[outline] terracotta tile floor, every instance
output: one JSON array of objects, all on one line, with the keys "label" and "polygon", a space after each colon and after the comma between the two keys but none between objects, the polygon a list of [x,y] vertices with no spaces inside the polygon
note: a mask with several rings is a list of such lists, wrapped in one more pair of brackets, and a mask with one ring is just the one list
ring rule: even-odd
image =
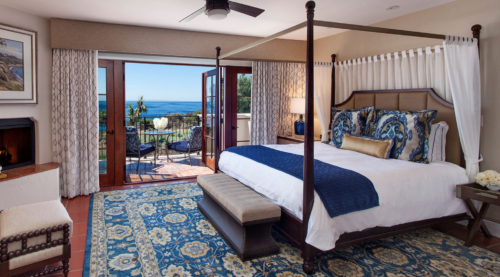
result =
[{"label": "terracotta tile floor", "polygon": [[149,157],[140,160],[139,168],[137,171],[137,159],[132,159],[132,162],[127,159],[126,174],[126,183],[132,183],[156,180],[166,180],[175,178],[179,178],[203,175],[213,174],[213,171],[204,164],[201,160],[201,156],[195,153],[191,155],[192,167],[189,163],[189,159],[185,158],[184,155],[169,155],[173,162],[168,161],[166,156],[160,156],[156,162],[156,166],[152,163],[153,159]]},{"label": "terracotta tile floor", "polygon": [[[88,213],[90,201],[90,196],[81,196],[69,200],[64,198],[61,200],[74,222],[74,227],[73,234],[71,238],[72,250],[72,256],[70,262],[70,277],[81,277],[84,261],[88,221]],[[455,223],[451,224],[444,224],[435,229],[464,240],[467,236],[468,232],[466,227]],[[485,238],[482,233],[479,233],[474,240],[474,243],[500,253],[500,238],[494,237],[490,239]],[[196,181],[196,178],[179,181],[161,182],[152,184],[138,185],[133,185],[113,187],[102,189],[104,191],[154,186],[176,184],[186,182],[192,182]],[[63,273],[57,273],[49,276],[63,276]],[[48,267],[51,267],[55,266],[55,264]]]}]

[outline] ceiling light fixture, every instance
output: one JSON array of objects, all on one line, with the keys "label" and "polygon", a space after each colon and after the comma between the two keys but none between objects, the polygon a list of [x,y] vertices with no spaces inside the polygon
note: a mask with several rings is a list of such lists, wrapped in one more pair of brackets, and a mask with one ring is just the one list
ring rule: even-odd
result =
[{"label": "ceiling light fixture", "polygon": [[397,5],[394,6],[391,6],[386,9],[387,10],[393,10],[398,9],[401,7]]},{"label": "ceiling light fixture", "polygon": [[209,18],[213,20],[221,20],[225,19],[230,11],[229,2],[227,1],[207,1],[206,8],[205,12],[208,17]]},{"label": "ceiling light fixture", "polygon": [[229,10],[221,9],[214,9],[206,11],[206,13],[209,19],[216,20],[221,20],[226,18],[228,13],[229,13]]}]

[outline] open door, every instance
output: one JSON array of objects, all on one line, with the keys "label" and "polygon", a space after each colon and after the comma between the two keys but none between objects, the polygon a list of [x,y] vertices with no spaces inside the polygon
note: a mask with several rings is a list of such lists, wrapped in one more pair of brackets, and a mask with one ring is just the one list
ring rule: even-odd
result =
[{"label": "open door", "polygon": [[98,87],[99,109],[99,182],[101,187],[113,185],[115,184],[115,124],[114,116],[115,112],[114,89],[114,68],[113,61],[99,60],[98,67]]},{"label": "open door", "polygon": [[202,74],[202,100],[202,120],[203,132],[202,155],[202,160],[207,166],[213,170],[215,169],[214,157],[215,129],[214,131],[215,121],[215,95],[216,73],[216,69],[209,71]]}]

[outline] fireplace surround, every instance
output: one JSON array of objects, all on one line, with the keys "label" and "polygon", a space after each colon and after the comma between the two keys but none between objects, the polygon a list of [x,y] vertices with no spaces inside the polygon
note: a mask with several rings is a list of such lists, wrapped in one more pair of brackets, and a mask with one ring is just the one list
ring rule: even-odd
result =
[{"label": "fireplace surround", "polygon": [[31,165],[35,163],[35,123],[29,118],[11,118],[9,119],[0,119],[0,164],[3,168],[5,170]]}]

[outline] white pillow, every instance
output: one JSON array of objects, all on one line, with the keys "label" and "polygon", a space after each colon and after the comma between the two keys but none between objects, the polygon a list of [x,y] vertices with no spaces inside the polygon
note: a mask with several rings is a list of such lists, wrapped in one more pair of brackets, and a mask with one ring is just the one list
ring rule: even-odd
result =
[{"label": "white pillow", "polygon": [[447,122],[442,121],[431,125],[431,130],[428,142],[429,151],[428,154],[429,162],[446,161],[446,135],[449,129]]}]

